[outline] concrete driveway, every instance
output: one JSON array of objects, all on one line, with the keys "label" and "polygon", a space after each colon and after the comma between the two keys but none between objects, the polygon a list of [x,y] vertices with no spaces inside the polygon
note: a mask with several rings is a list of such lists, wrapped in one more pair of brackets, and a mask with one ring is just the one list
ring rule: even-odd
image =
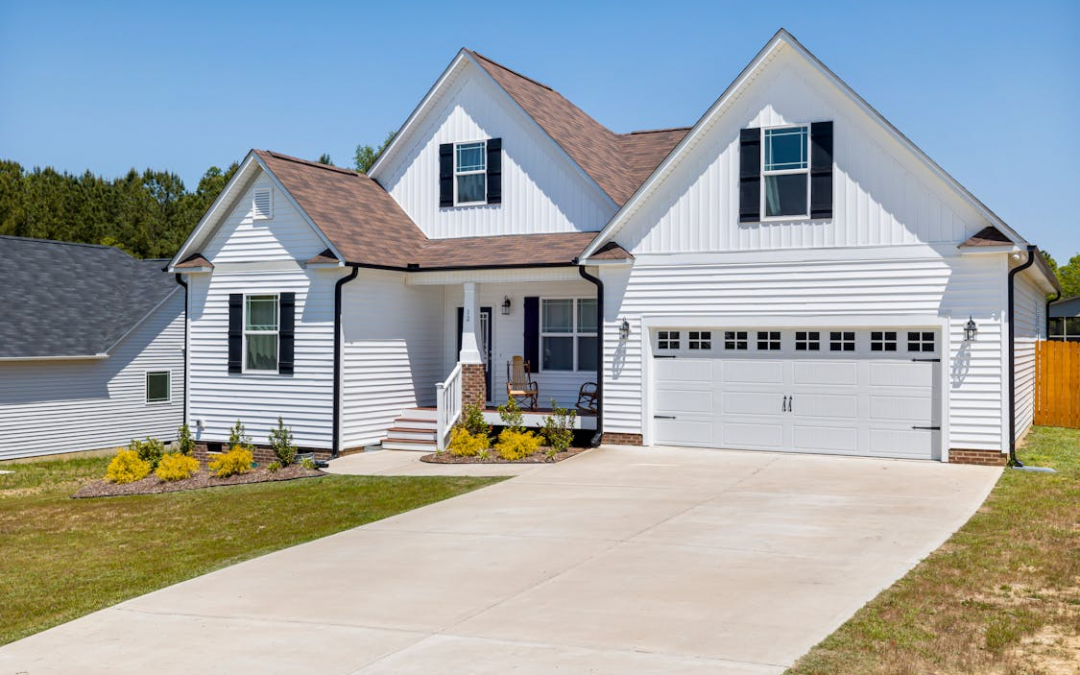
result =
[{"label": "concrete driveway", "polygon": [[928,463],[671,448],[602,448],[558,465],[535,467],[507,482],[343,533],[234,566],[115,606],[0,649],[0,673],[336,673],[415,675],[533,673],[763,674],[780,672],[941,543],[977,510],[999,475],[1001,469]]}]

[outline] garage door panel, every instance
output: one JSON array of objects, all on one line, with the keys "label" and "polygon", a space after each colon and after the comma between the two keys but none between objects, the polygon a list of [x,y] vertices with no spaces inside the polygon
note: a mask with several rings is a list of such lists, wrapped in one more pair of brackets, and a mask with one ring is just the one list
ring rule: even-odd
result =
[{"label": "garage door panel", "polygon": [[724,423],[722,430],[723,447],[750,449],[784,449],[784,426],[779,423]]},{"label": "garage door panel", "polygon": [[873,362],[869,364],[870,371],[869,384],[874,387],[910,387],[932,389],[935,384],[933,363],[905,361],[895,362]]},{"label": "garage door panel", "polygon": [[901,422],[913,424],[929,425],[934,418],[933,402],[930,396],[903,396],[873,395],[870,399],[870,420],[874,422]]},{"label": "garage door panel", "polygon": [[710,390],[681,390],[672,389],[668,390],[658,390],[656,407],[657,411],[665,413],[674,412],[699,413],[707,413],[711,414],[715,412],[714,403],[714,392]]},{"label": "garage door panel", "polygon": [[826,361],[817,362],[813,361],[796,361],[792,363],[794,385],[843,385],[854,386],[858,384],[858,363],[854,362]]},{"label": "garage door panel", "polygon": [[759,385],[765,385],[769,384],[782,385],[784,381],[785,362],[777,360],[726,360],[722,362],[722,373],[721,382],[725,384],[738,384],[742,383]]},{"label": "garage door panel", "polygon": [[699,360],[672,359],[663,361],[664,367],[658,369],[658,383],[673,382],[683,385],[697,382],[704,386],[710,386],[713,380],[712,369],[716,364],[709,360]]},{"label": "garage door panel", "polygon": [[819,394],[801,394],[792,397],[791,407],[793,415],[799,420],[810,418],[839,419],[856,420],[859,415],[859,396],[852,394]]},{"label": "garage door panel", "polygon": [[713,447],[720,445],[719,440],[713,435],[714,423],[712,419],[677,419],[673,420],[663,419],[657,419],[656,424],[657,437],[665,444]]},{"label": "garage door panel", "polygon": [[721,412],[726,415],[738,415],[742,414],[761,415],[773,415],[782,411],[784,398],[782,394],[771,392],[740,392],[722,394],[722,403]]},{"label": "garage door panel", "polygon": [[926,459],[932,455],[933,447],[933,432],[925,430],[895,429],[879,429],[870,430],[869,445],[866,454],[885,457],[895,457],[917,459]]},{"label": "garage door panel", "polygon": [[804,425],[796,423],[793,428],[793,445],[796,450],[819,452],[839,452],[850,453],[857,452],[859,448],[858,429],[853,426]]}]

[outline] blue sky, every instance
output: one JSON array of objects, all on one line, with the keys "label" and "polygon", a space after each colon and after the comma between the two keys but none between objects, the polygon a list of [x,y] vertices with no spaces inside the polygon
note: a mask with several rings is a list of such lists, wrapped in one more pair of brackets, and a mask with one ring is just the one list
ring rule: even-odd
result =
[{"label": "blue sky", "polygon": [[931,156],[1014,227],[1062,261],[1080,250],[1080,216],[1071,208],[1080,185],[1080,2],[766,2],[487,2],[189,2],[70,2],[0,0],[0,156],[22,163],[111,176],[146,167],[175,170],[192,188],[207,167],[239,160],[253,146],[311,158],[328,151],[338,165],[348,165],[357,142],[376,144],[400,125],[461,46],[468,46],[555,88],[615,131],[691,125],[780,26],[786,28]]}]

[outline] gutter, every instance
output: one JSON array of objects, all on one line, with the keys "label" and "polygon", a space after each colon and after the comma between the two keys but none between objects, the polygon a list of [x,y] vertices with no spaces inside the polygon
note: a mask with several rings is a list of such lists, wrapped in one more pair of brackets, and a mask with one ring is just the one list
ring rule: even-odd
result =
[{"label": "gutter", "polygon": [[338,458],[340,451],[341,395],[342,345],[342,329],[341,325],[342,305],[342,287],[357,277],[360,267],[353,263],[351,273],[341,278],[335,283],[334,300],[334,368],[332,450],[331,459]]},{"label": "gutter", "polygon": [[1050,314],[1050,305],[1061,298],[1061,291],[1060,289],[1056,291],[1053,297],[1047,296],[1045,307],[1044,316],[1045,324],[1044,329],[1045,339],[1049,339],[1050,333],[1050,323],[1051,319]]},{"label": "gutter", "polygon": [[1025,466],[1016,458],[1016,444],[1015,435],[1016,419],[1015,386],[1016,375],[1015,370],[1015,338],[1014,309],[1015,301],[1014,290],[1015,276],[1034,264],[1038,249],[1033,245],[1027,245],[1028,258],[1026,262],[1009,271],[1007,289],[1008,297],[1007,301],[1008,319],[1009,407],[1009,465],[1013,467],[1021,467]]},{"label": "gutter", "polygon": [[182,424],[188,425],[188,370],[189,348],[189,302],[188,283],[184,281],[181,273],[176,273],[175,276],[176,283],[183,287],[184,291],[184,345],[182,401]]},{"label": "gutter", "polygon": [[588,273],[584,265],[578,267],[579,274],[584,279],[594,284],[597,288],[597,397],[596,432],[591,442],[594,447],[599,445],[603,436],[603,413],[604,399],[603,395],[604,367],[603,357],[604,353],[604,286],[601,279]]}]

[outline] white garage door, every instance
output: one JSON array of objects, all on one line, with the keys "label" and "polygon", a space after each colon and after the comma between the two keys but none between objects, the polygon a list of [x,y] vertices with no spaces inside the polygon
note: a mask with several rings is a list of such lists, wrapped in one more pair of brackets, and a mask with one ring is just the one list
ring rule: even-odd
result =
[{"label": "white garage door", "polygon": [[794,330],[750,329],[654,329],[651,336],[654,358],[654,433],[659,444],[926,459],[940,458],[939,333],[929,328],[893,329],[810,328]]}]

